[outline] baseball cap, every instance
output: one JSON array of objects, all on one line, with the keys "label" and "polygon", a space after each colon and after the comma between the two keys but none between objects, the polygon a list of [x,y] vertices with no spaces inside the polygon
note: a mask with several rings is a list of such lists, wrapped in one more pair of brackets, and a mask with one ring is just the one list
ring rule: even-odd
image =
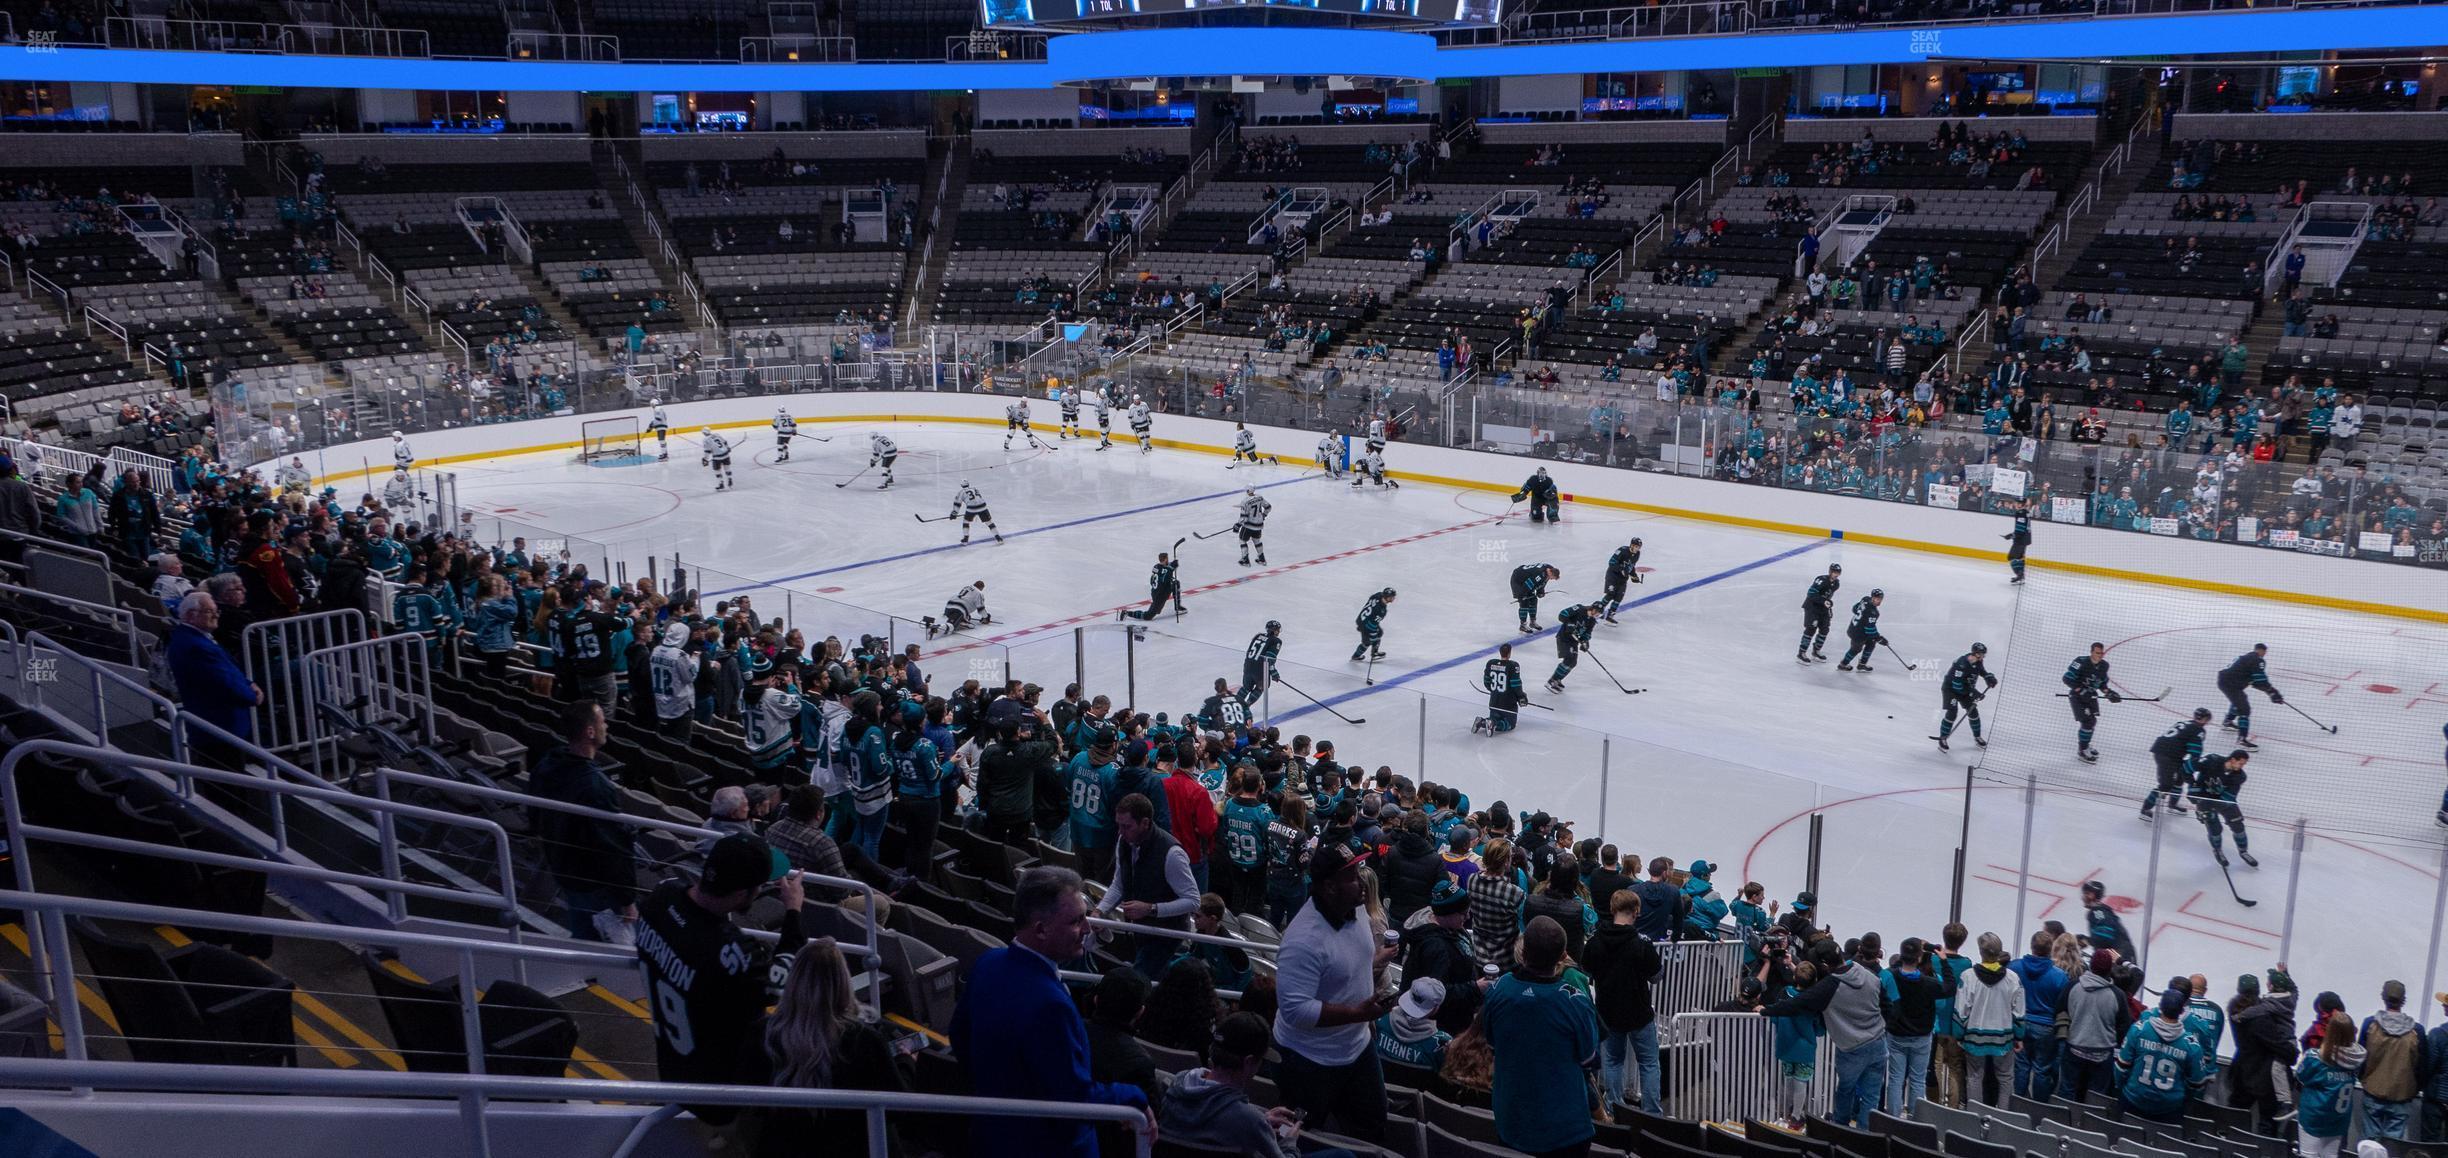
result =
[{"label": "baseball cap", "polygon": [[2239,976],[2236,987],[2240,994],[2255,995],[2259,994],[2262,989],[2261,979],[2258,975],[2246,973]]},{"label": "baseball cap", "polygon": [[1403,808],[1398,804],[1389,802],[1380,806],[1376,813],[1376,818],[1382,821],[1397,819],[1403,815]]},{"label": "baseball cap", "polygon": [[2402,1003],[2406,998],[2406,986],[2401,980],[2390,979],[2384,983],[2381,993],[2384,1002],[2394,1004]]},{"label": "baseball cap", "polygon": [[719,840],[707,857],[699,885],[707,894],[722,895],[756,887],[778,879],[790,869],[788,859],[760,836],[749,833],[734,833]]},{"label": "baseball cap", "polygon": [[1817,899],[1814,891],[1805,890],[1797,894],[1792,904],[1791,908],[1797,911],[1808,911],[1815,907]]},{"label": "baseball cap", "polygon": [[1229,1015],[1218,1022],[1213,1033],[1214,1052],[1244,1059],[1263,1055],[1270,1046],[1272,1034],[1265,1020],[1254,1013],[1241,1012]]},{"label": "baseball cap", "polygon": [[2281,968],[2273,967],[2267,971],[2268,988],[2274,993],[2285,992],[2296,992],[2296,987],[2289,973]]},{"label": "baseball cap", "polygon": [[[1448,914],[1466,909],[1469,902],[1468,894],[1450,879],[1440,880],[1432,890],[1429,900],[1430,909],[1439,914]],[[2443,1000],[2448,1000],[2448,995],[2443,995]]]},{"label": "baseball cap", "polygon": [[1349,843],[1321,847],[1312,855],[1311,874],[1313,880],[1320,880],[1334,876],[1359,864],[1361,859],[1356,848]]},{"label": "baseball cap", "polygon": [[1689,866],[1686,872],[1690,875],[1704,878],[1710,876],[1719,867],[1703,859],[1695,859]]},{"label": "baseball cap", "polygon": [[1445,986],[1440,980],[1430,977],[1416,979],[1400,999],[1399,1008],[1405,1016],[1418,1020],[1428,1019],[1437,1012],[1446,996]]}]

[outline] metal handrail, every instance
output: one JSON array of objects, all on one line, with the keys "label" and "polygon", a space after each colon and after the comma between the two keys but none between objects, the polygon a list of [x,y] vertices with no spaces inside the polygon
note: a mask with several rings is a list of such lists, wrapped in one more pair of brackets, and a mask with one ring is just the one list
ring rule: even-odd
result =
[{"label": "metal handrail", "polygon": [[[404,897],[415,896],[491,909],[504,914],[504,926],[517,937],[520,911],[508,832],[497,822],[447,811],[372,799],[325,785],[292,782],[104,748],[45,739],[19,743],[0,759],[0,785],[9,793],[1,802],[14,855],[18,887],[34,892],[28,837],[81,847],[204,864],[353,887],[386,896],[393,921],[406,919]],[[385,877],[271,859],[181,848],[25,823],[16,772],[28,756],[44,753],[148,770],[175,777],[250,788],[281,797],[294,796],[358,808],[393,817],[405,817],[488,832],[494,839],[496,867],[503,881],[499,890],[488,893],[399,880],[396,836],[384,847]],[[276,801],[275,815],[286,814]]]},{"label": "metal handrail", "polygon": [[[502,942],[437,934],[329,924],[320,922],[37,893],[23,890],[0,890],[0,906],[38,916],[43,944],[34,962],[48,977],[55,1011],[74,1010],[79,1005],[65,916],[125,922],[147,926],[165,925],[349,945],[374,944],[394,948],[429,949],[454,953],[458,960],[462,1017],[472,1030],[476,1021],[479,983],[474,965],[477,955],[511,958],[523,974],[525,961],[560,963],[614,971],[641,968],[635,951],[595,950]],[[71,1014],[56,1017],[68,1063],[88,1061],[82,1017]],[[484,1073],[483,1034],[473,1031],[465,1035],[470,1073]],[[167,1069],[157,1063],[127,1063],[149,1069]]]},{"label": "metal handrail", "polygon": [[[122,624],[130,664],[141,667],[144,663],[141,644],[141,631],[133,612],[122,608],[88,601],[9,583],[0,583],[0,591],[21,597],[30,597],[73,607],[79,611]],[[56,641],[45,639],[46,644],[64,651],[69,650]],[[32,633],[29,638],[42,639],[41,633]],[[78,653],[79,660],[86,659]]]},{"label": "metal handrail", "polygon": [[[858,1111],[866,1115],[867,1158],[884,1158],[888,1153],[887,1115],[894,1113],[1074,1120],[1124,1127],[1134,1133],[1136,1158],[1150,1158],[1154,1136],[1146,1111],[1128,1106],[893,1092],[460,1074],[226,1066],[177,1066],[130,1062],[0,1058],[0,1086],[344,1097],[418,1097],[456,1099],[464,1106],[461,1121],[469,1133],[469,1153],[485,1158],[493,1153],[486,1103],[493,1098],[543,1102],[580,1101]],[[668,1119],[667,1111],[657,1110],[649,1121]],[[478,1027],[470,1024],[469,1037],[482,1040]]]},{"label": "metal handrail", "polygon": [[[611,811],[519,792],[377,765],[373,770],[379,800],[391,800],[391,782],[398,781],[530,809],[556,812],[699,839],[720,838],[725,833],[704,827]],[[825,887],[855,890],[862,896],[865,942],[857,946],[872,964],[881,963],[881,931],[877,916],[880,911],[874,887],[861,880],[802,872],[802,881]],[[881,969],[870,969],[871,1001],[881,1009],[882,993]],[[774,935],[757,930],[743,930],[753,936],[771,940]]]}]

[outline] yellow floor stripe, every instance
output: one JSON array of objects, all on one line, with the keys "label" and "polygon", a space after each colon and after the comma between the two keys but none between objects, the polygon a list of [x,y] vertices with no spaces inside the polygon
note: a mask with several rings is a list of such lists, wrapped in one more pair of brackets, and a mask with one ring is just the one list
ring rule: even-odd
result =
[{"label": "yellow floor stripe", "polygon": [[[75,982],[80,1005],[99,1020],[114,1034],[121,1034],[122,1030],[109,1006],[93,989],[80,979]],[[23,929],[14,924],[0,927],[0,939],[4,939],[20,953],[33,958],[30,941]]]},{"label": "yellow floor stripe", "polygon": [[638,1019],[652,1022],[652,1013],[639,1004],[623,997],[598,983],[589,983],[588,992],[609,1004]]},{"label": "yellow floor stripe", "polygon": [[629,1076],[612,1066],[603,1062],[582,1048],[573,1048],[573,1060],[598,1076],[607,1080],[620,1081],[630,1081]]},{"label": "yellow floor stripe", "polygon": [[341,1068],[354,1068],[359,1064],[357,1059],[319,1031],[304,1019],[293,1015],[293,1030],[300,1040],[319,1051],[335,1066]]},{"label": "yellow floor stripe", "polygon": [[[294,1003],[326,1024],[346,1039],[395,1071],[406,1071],[404,1057],[382,1044],[379,1040],[312,994],[297,991],[293,996]],[[295,1019],[301,1037],[331,1055],[337,1047],[327,1038],[310,1028],[303,1019]],[[156,925],[152,931],[174,947],[183,947],[191,941],[181,930],[169,925]],[[347,1067],[357,1064],[355,1058],[343,1052],[339,1056],[347,1059],[337,1063]]]}]

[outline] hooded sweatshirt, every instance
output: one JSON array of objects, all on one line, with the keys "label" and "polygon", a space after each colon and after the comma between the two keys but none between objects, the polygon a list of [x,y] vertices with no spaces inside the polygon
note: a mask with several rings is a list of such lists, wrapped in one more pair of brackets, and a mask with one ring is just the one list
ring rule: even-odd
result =
[{"label": "hooded sweatshirt", "polygon": [[1830,1042],[1841,1052],[1883,1040],[1888,1035],[1881,1007],[1882,993],[1876,976],[1868,969],[1850,960],[1797,996],[1773,1003],[1761,1011],[1769,1017],[1789,1017],[1799,1013],[1816,1013],[1822,1016]]},{"label": "hooded sweatshirt", "polygon": [[2231,1084],[2242,1091],[2265,1097],[2272,1092],[2272,1063],[2292,1064],[2298,1053],[2293,1031],[2293,1019],[2298,994],[2292,992],[2272,994],[2235,1014],[2231,1022],[2236,1038],[2236,1051],[2231,1067]]},{"label": "hooded sweatshirt", "polygon": [[1193,1147],[1228,1150],[1244,1156],[1298,1158],[1297,1148],[1280,1141],[1267,1121],[1264,1112],[1250,1103],[1244,1090],[1212,1080],[1206,1068],[1184,1071],[1164,1093],[1158,1129],[1162,1138]]},{"label": "hooded sweatshirt", "polygon": [[1381,1016],[1377,1023],[1376,1050],[1381,1061],[1433,1071],[1441,1069],[1446,1046],[1452,1036],[1440,1029],[1434,1016],[1421,1019],[1413,1019],[1399,1007]]},{"label": "hooded sweatshirt", "polygon": [[2085,973],[2074,985],[2064,1001],[2067,1025],[2066,1046],[2076,1057],[2095,1062],[2107,1058],[2118,1049],[2133,1018],[2127,998],[2108,976],[2094,971]]},{"label": "hooded sweatshirt", "polygon": [[1682,892],[1687,911],[1680,934],[1687,940],[1712,941],[1718,939],[1720,926],[1729,913],[1729,904],[1714,891],[1713,884],[1705,876],[1691,876],[1685,883]]},{"label": "hooded sweatshirt", "polygon": [[2301,1087],[2298,1096],[2298,1126],[2303,1133],[2318,1138],[2344,1137],[2351,1119],[2354,1107],[2352,1092],[2366,1057],[2363,1047],[2350,1045],[2338,1050],[2334,1064],[2324,1060],[2317,1052],[2305,1054],[2296,1071]]},{"label": "hooded sweatshirt", "polygon": [[1967,1056],[1990,1057],[2007,1055],[2018,1036],[2025,1009],[2022,975],[2006,965],[1982,963],[1967,971],[1955,994],[1954,1014],[1962,1028],[1962,1043]]},{"label": "hooded sweatshirt", "polygon": [[2357,1043],[2367,1052],[2361,1081],[2366,1096],[2374,1100],[2390,1102],[2410,1101],[2419,1094],[2424,1045],[2422,1027],[2401,1009],[2384,1011],[2365,1020]]},{"label": "hooded sweatshirt", "polygon": [[2048,957],[2028,954],[2013,961],[2008,967],[2021,978],[2026,1005],[2023,1012],[2026,1033],[2037,1033],[2052,1028],[2071,979]]},{"label": "hooded sweatshirt", "polygon": [[2199,1041],[2187,1031],[2182,1020],[2153,1016],[2132,1026],[2126,1033],[2116,1054],[2118,1086],[2123,1101],[2139,1110],[2162,1116],[2180,1113],[2190,1097],[2204,1091],[2215,1072]]},{"label": "hooded sweatshirt", "polygon": [[1912,970],[1893,968],[1882,972],[1880,978],[1884,1000],[1884,1013],[1888,1030],[1893,1035],[1906,1038],[1930,1037],[1936,1029],[1940,1004],[1947,995],[1945,975],[1928,969]]}]

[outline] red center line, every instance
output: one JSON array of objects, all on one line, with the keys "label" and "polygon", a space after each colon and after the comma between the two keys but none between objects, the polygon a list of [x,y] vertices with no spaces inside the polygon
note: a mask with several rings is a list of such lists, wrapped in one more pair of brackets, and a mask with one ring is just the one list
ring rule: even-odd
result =
[{"label": "red center line", "polygon": [[[1312,559],[1250,572],[1184,591],[1183,595],[1211,593],[1271,577],[1422,541],[1456,532],[1499,522],[1503,516],[1490,516],[1318,557]],[[1139,599],[1131,602],[970,641],[933,652],[924,658],[936,658],[1080,624],[1110,620],[1120,611],[1149,605],[1149,599]]]}]

